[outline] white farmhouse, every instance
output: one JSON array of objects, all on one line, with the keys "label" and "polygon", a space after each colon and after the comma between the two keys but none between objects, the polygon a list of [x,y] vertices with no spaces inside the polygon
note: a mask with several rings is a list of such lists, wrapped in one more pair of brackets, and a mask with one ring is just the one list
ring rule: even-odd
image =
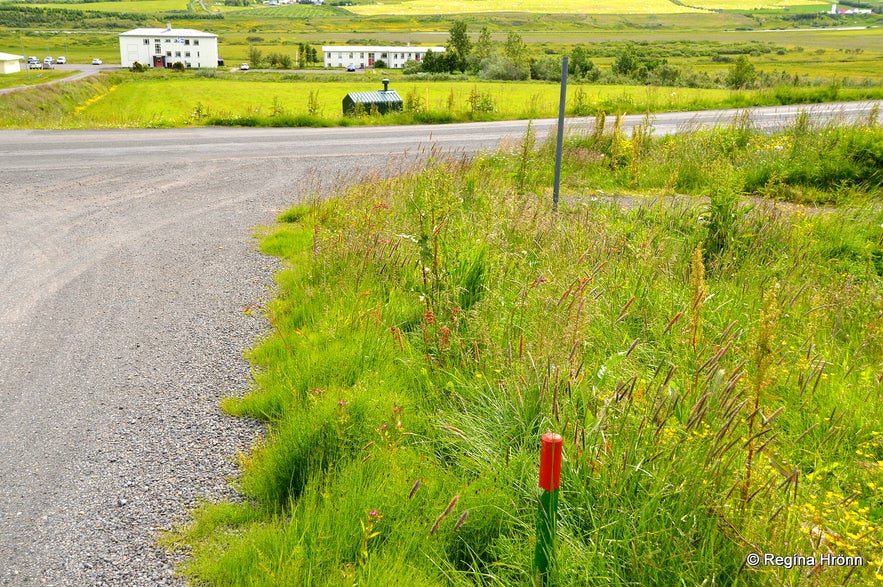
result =
[{"label": "white farmhouse", "polygon": [[21,56],[0,52],[0,74],[8,74],[15,73],[21,70],[20,61],[23,57]]},{"label": "white farmhouse", "polygon": [[325,67],[347,67],[351,65],[357,68],[373,67],[378,60],[382,60],[388,68],[399,69],[403,68],[405,63],[410,60],[421,62],[425,56],[427,52],[444,53],[446,47],[386,46],[364,46],[349,45],[345,46],[323,46],[324,61]]},{"label": "white farmhouse", "polygon": [[121,65],[130,68],[136,61],[147,67],[171,67],[178,61],[188,68],[218,68],[218,46],[217,35],[192,29],[173,29],[170,24],[165,28],[138,28],[119,34]]}]

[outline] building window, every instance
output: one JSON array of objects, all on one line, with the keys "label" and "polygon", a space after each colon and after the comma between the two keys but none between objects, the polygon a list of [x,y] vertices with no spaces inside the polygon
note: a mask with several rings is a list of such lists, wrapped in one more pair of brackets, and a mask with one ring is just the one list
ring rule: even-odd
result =
[{"label": "building window", "polygon": [[349,58],[351,59],[353,58],[353,54],[351,51],[349,54]]},{"label": "building window", "polygon": [[189,57],[191,56],[190,52],[185,52],[185,57]]},{"label": "building window", "polygon": [[167,57],[172,57],[172,53],[171,51],[167,51],[166,54]]},{"label": "building window", "polygon": [[176,51],[175,53],[175,57],[181,57],[181,53],[180,51]]},{"label": "building window", "polygon": [[185,45],[190,45],[190,41],[189,39],[185,39],[184,42]]},{"label": "building window", "polygon": [[154,39],[154,43],[159,43],[162,41],[159,39]]},{"label": "building window", "polygon": [[193,45],[199,45],[199,40],[194,40],[193,43]]},{"label": "building window", "polygon": [[150,42],[149,39],[145,38],[144,40],[143,38],[143,44],[145,45],[149,45]]},{"label": "building window", "polygon": [[165,39],[164,43],[165,41],[165,43],[169,43],[172,41],[169,39]]},{"label": "building window", "polygon": [[360,58],[364,58],[365,56],[363,51],[361,54],[360,52]]}]

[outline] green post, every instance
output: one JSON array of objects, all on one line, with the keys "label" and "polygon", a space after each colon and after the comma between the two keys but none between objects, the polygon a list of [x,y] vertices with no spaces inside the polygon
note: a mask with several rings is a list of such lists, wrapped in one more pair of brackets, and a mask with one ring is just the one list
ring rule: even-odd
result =
[{"label": "green post", "polygon": [[555,556],[555,536],[557,524],[557,513],[559,492],[562,449],[562,437],[555,433],[545,433],[542,438],[539,478],[540,491],[536,535],[536,541],[534,563],[535,584],[540,587],[548,587],[552,586],[551,577],[551,570],[554,564]]}]

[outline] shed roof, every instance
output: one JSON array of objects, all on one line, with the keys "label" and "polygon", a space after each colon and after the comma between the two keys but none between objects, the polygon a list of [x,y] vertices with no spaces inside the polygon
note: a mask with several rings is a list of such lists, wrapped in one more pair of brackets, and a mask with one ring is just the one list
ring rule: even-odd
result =
[{"label": "shed roof", "polygon": [[118,36],[155,37],[161,38],[166,37],[176,38],[183,37],[217,38],[216,34],[209,33],[192,29],[156,28],[139,28],[121,33]]},{"label": "shed roof", "polygon": [[359,92],[352,92],[347,94],[347,98],[351,99],[355,103],[371,104],[374,103],[400,103],[403,101],[396,90],[380,90],[379,91]]},{"label": "shed roof", "polygon": [[23,56],[0,52],[0,61],[20,60],[24,58]]}]

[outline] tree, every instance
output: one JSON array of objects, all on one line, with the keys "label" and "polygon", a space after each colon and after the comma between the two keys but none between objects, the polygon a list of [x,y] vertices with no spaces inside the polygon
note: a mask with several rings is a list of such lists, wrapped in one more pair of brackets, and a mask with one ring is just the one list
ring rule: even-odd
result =
[{"label": "tree", "polygon": [[600,71],[589,57],[589,52],[582,45],[578,45],[573,50],[569,62],[568,69],[568,73],[574,77],[588,79],[595,82],[600,76]]},{"label": "tree", "polygon": [[728,86],[734,89],[741,89],[753,84],[757,77],[757,73],[754,67],[745,55],[740,55],[735,61],[733,65],[729,70],[726,78],[726,82]]},{"label": "tree", "polygon": [[454,22],[450,30],[450,37],[446,48],[449,55],[448,62],[452,71],[458,70],[465,71],[468,61],[467,61],[472,48],[472,43],[468,35],[468,27],[465,21],[459,20]]},{"label": "tree", "polygon": [[492,55],[493,51],[493,43],[489,28],[485,26],[482,29],[477,40],[472,49],[469,59],[469,70],[475,74],[480,70],[483,61]]},{"label": "tree", "polygon": [[452,70],[448,53],[434,53],[431,51],[427,51],[422,61],[422,71],[428,73],[445,73],[453,71]]},{"label": "tree", "polygon": [[263,62],[263,54],[261,50],[254,46],[250,46],[247,53],[249,61],[253,67],[259,67]]},{"label": "tree", "polygon": [[504,56],[515,64],[520,65],[528,65],[528,56],[527,47],[520,35],[514,32],[509,32],[504,48]]},{"label": "tree", "polygon": [[638,61],[637,56],[633,47],[627,46],[616,58],[612,66],[612,72],[619,75],[630,76],[638,67]]},{"label": "tree", "polygon": [[536,79],[550,81],[560,81],[562,68],[562,59],[560,56],[546,55],[531,64],[531,78]]}]

